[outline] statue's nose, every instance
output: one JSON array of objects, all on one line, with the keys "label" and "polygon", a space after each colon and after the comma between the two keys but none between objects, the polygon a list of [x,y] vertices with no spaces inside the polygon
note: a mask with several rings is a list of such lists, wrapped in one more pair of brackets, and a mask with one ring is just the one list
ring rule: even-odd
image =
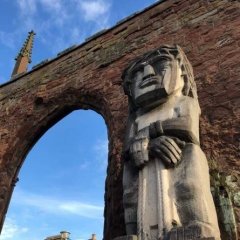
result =
[{"label": "statue's nose", "polygon": [[144,68],[143,80],[144,79],[148,78],[154,76],[155,76],[155,72],[152,66],[148,64],[149,65],[145,65]]}]

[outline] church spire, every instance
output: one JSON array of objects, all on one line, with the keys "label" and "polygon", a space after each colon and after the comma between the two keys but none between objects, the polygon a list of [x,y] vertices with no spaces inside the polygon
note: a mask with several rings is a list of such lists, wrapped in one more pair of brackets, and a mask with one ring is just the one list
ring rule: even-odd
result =
[{"label": "church spire", "polygon": [[12,73],[12,77],[15,75],[26,72],[27,70],[28,63],[31,63],[31,57],[33,44],[34,36],[35,34],[33,30],[29,32],[29,34],[20,51],[16,58],[15,57],[16,63]]}]

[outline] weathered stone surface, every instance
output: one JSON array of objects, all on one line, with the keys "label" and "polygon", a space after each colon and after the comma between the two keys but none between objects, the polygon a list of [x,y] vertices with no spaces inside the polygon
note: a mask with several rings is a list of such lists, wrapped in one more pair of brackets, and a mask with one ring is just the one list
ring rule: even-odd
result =
[{"label": "weathered stone surface", "polygon": [[[1,200],[0,209],[1,224],[6,212],[12,189],[12,184],[16,178],[25,157],[28,152],[38,139],[56,122],[75,109],[93,109],[103,116],[108,127],[109,147],[109,152],[105,199],[105,219],[104,235],[106,240],[119,236],[125,235],[122,201],[122,161],[121,157],[123,134],[126,125],[127,107],[127,100],[123,93],[121,82],[121,72],[131,60],[140,55],[165,43],[181,45],[193,66],[202,113],[200,121],[200,135],[202,146],[212,169],[223,171],[228,175],[235,174],[239,176],[239,125],[240,113],[239,109],[240,41],[240,24],[239,5],[238,1],[218,0],[209,1],[201,0],[167,0],[156,3],[153,7],[145,10],[110,30],[82,45],[70,52],[66,53],[25,75],[16,77],[10,83],[0,86],[0,168],[5,174],[0,183],[1,188],[6,189],[5,200]],[[200,21],[193,23],[191,21],[203,15],[207,16]],[[114,53],[110,63],[108,60],[109,54],[114,52],[115,47],[119,55]],[[239,216],[240,208],[235,205],[235,215]],[[216,9],[218,10],[214,14],[204,15]],[[104,48],[108,54],[98,54]],[[238,216],[238,231],[240,235],[240,220]],[[236,188],[240,189],[240,185],[238,181]],[[100,48],[94,48],[97,44]]]}]

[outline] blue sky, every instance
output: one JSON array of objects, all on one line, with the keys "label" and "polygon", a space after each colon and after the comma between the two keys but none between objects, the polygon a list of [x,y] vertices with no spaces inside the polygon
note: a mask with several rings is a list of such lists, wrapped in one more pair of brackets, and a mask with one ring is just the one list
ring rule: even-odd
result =
[{"label": "blue sky", "polygon": [[[108,141],[106,125],[102,117],[95,112],[79,110],[70,114],[50,129],[37,143],[28,155],[19,174],[20,181],[16,185],[0,240],[43,240],[46,236],[58,234],[62,230],[70,231],[72,240],[88,239],[92,233],[96,233],[98,240],[102,238],[103,225],[104,185],[106,174]],[[75,44],[80,44],[87,38],[100,30],[114,26],[116,22],[154,3],[156,0],[145,0],[139,1],[125,0],[19,0],[0,0],[0,84],[9,80],[15,62],[14,59],[21,47],[29,31],[33,29],[36,33],[32,57],[32,63],[29,68],[48,58],[53,58],[61,51]]]}]

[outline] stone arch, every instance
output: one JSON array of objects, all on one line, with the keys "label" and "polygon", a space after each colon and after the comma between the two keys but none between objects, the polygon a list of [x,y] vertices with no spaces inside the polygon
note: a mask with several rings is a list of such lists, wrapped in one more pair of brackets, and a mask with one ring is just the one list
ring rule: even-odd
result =
[{"label": "stone arch", "polygon": [[[106,103],[102,103],[101,99],[97,103],[95,99],[88,96],[86,102],[84,100],[80,102],[75,102],[77,96],[73,94],[73,98],[59,98],[55,103],[51,104],[54,110],[50,113],[46,110],[46,106],[41,107],[43,114],[42,118],[37,121],[34,118],[34,116],[29,118],[22,122],[17,132],[17,135],[22,135],[22,137],[17,139],[12,143],[11,148],[9,148],[9,152],[12,152],[12,156],[6,164],[7,168],[10,169],[12,168],[7,164],[15,163],[20,168],[25,158],[28,153],[45,132],[58,122],[63,118],[75,110],[79,110],[83,109],[88,110],[92,110],[100,114],[105,120],[107,128],[111,124],[114,119],[114,115],[109,119],[104,116],[112,115],[107,107]],[[64,99],[65,103],[59,103],[60,99]],[[103,106],[99,106],[101,102]],[[80,96],[84,99],[86,97]],[[33,125],[31,122],[35,122]],[[110,146],[112,143],[110,141]],[[18,171],[14,174],[18,173]]]},{"label": "stone arch", "polygon": [[[31,107],[23,106],[20,101],[15,103],[14,108],[14,112],[19,110],[23,116],[19,119],[13,117],[11,127],[15,131],[8,135],[6,154],[2,155],[2,167],[3,171],[0,175],[1,186],[0,195],[1,193],[0,205],[1,215],[5,216],[17,178],[18,174],[26,156],[31,149],[41,136],[50,128],[64,117],[73,111],[82,109],[86,110],[89,109],[98,113],[104,118],[107,128],[109,143],[108,166],[108,174],[114,175],[113,181],[107,179],[106,181],[110,186],[107,188],[113,188],[117,184],[112,182],[121,182],[121,168],[113,173],[114,166],[120,166],[121,150],[121,139],[119,137],[119,123],[124,122],[116,108],[113,110],[111,106],[100,89],[91,92],[82,87],[82,89],[74,88],[66,88],[49,98],[45,95],[31,94],[32,95],[27,102]],[[114,196],[115,195],[105,193],[105,201],[114,201],[121,203],[121,201],[114,200]],[[9,83],[9,87],[17,83],[21,82],[21,78],[18,82]],[[14,100],[17,93],[13,91],[12,96]],[[105,209],[105,216],[109,210]],[[3,218],[1,224],[3,224],[4,218]],[[11,111],[10,108],[6,111]],[[118,183],[117,186],[122,185]],[[119,198],[117,194],[115,197]],[[109,95],[111,98],[111,93]]]}]

